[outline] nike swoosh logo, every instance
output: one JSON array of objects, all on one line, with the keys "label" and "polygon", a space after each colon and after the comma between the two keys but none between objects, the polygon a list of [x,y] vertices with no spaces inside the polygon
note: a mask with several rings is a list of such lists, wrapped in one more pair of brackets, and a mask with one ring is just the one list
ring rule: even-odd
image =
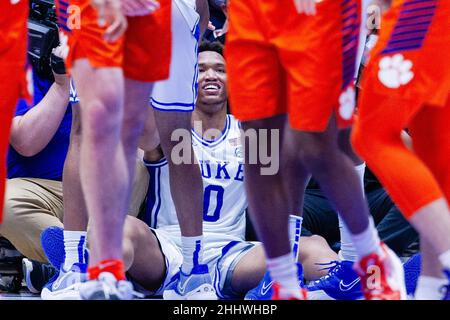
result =
[{"label": "nike swoosh logo", "polygon": [[347,284],[345,284],[343,280],[340,281],[339,286],[340,290],[345,292],[351,290],[360,280],[361,279],[357,278],[351,282]]},{"label": "nike swoosh logo", "polygon": [[264,295],[269,291],[273,284],[273,281],[269,282],[271,283],[266,284],[266,282],[263,282],[261,290],[261,294]]},{"label": "nike swoosh logo", "polygon": [[192,278],[193,277],[188,277],[185,282],[178,287],[178,290],[180,294],[184,295],[187,287],[187,285]]},{"label": "nike swoosh logo", "polygon": [[21,1],[19,0],[10,0],[10,3],[13,5],[17,4]]}]

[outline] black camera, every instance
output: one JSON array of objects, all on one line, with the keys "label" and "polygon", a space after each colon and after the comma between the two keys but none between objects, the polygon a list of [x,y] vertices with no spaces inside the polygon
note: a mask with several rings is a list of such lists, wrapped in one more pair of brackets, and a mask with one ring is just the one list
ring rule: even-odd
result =
[{"label": "black camera", "polygon": [[38,74],[44,77],[53,78],[50,64],[51,50],[59,45],[59,38],[56,12],[54,0],[30,0],[30,13],[28,21],[28,58],[34,69]]}]

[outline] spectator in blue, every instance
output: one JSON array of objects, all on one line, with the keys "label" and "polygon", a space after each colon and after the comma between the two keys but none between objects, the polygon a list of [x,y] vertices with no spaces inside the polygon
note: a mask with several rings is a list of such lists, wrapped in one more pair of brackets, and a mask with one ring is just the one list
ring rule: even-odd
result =
[{"label": "spectator in blue", "polygon": [[[64,164],[69,147],[72,119],[72,110],[70,100],[71,82],[63,69],[59,69],[60,74],[53,71],[54,82],[52,78],[38,73],[37,69],[33,72],[34,101],[30,107],[24,100],[18,102],[16,114],[13,120],[8,158],[8,179],[6,187],[4,215],[4,222],[0,229],[0,234],[9,240],[22,255],[40,261],[46,261],[45,255],[42,251],[40,244],[40,235],[42,230],[49,226],[62,226],[63,206],[62,180]],[[58,56],[60,49],[55,49],[53,53]],[[56,60],[56,56],[51,57]]]}]

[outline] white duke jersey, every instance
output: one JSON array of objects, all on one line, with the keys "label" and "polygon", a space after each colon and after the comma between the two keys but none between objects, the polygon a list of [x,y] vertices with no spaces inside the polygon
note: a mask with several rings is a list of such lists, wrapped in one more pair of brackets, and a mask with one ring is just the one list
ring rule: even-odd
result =
[{"label": "white duke jersey", "polygon": [[[240,123],[232,116],[227,114],[226,125],[221,137],[213,141],[207,141],[193,131],[192,145],[200,166],[204,190],[203,213],[203,233],[218,233],[238,238],[244,240],[246,220],[245,213],[247,206],[247,200],[245,195],[243,154],[240,137]],[[171,233],[179,235],[180,231],[175,207],[171,195],[170,189],[168,164],[166,158],[158,162],[145,163],[150,174],[150,178],[145,215],[143,220],[152,228],[161,228]]]}]

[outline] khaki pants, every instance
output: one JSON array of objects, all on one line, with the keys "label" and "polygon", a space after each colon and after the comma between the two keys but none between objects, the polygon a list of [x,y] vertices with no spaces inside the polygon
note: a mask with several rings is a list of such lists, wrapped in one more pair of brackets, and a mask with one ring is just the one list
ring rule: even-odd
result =
[{"label": "khaki pants", "polygon": [[[43,262],[48,262],[44,253],[41,245],[40,236],[42,231],[51,226],[56,226],[63,227],[63,193],[62,182],[50,180],[30,178],[15,178],[7,181],[6,188],[4,212],[4,219],[3,223],[0,227],[0,234],[11,242],[19,252],[28,258]],[[145,198],[149,182],[148,173],[145,167],[140,159],[137,164],[135,180],[134,179],[132,199],[128,214],[137,216],[140,208]]]}]

